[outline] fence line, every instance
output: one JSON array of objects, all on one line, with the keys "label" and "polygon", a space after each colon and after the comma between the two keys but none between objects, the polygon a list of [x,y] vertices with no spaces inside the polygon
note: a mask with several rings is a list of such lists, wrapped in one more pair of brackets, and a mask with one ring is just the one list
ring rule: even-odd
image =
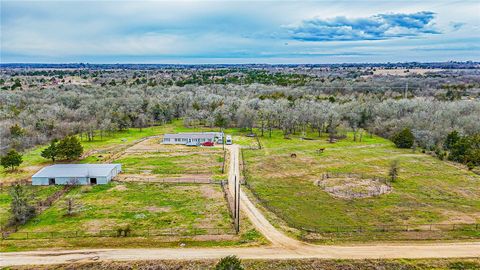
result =
[{"label": "fence line", "polygon": [[73,238],[100,237],[143,237],[166,236],[186,236],[209,235],[235,235],[233,228],[209,227],[200,227],[198,228],[178,228],[156,229],[136,230],[124,229],[108,230],[86,231],[85,232],[79,231],[40,231],[36,232],[30,231],[21,231],[10,234],[6,233],[2,233],[2,240],[17,240],[40,239],[50,239]]},{"label": "fence line", "polygon": [[31,181],[30,181],[27,179],[22,179],[20,180],[13,181],[7,182],[0,182],[0,190],[3,190],[4,188],[8,188],[15,185],[31,185]]},{"label": "fence line", "polygon": [[437,231],[480,231],[480,223],[455,223],[451,224],[431,223],[423,223],[417,224],[413,223],[411,224],[389,224],[367,225],[360,225],[356,226],[352,225],[330,226],[324,226],[313,228],[299,227],[304,231],[311,233],[352,233],[375,232],[414,232]]},{"label": "fence line", "polygon": [[213,149],[195,148],[196,151],[192,151],[190,147],[189,149],[191,150],[173,149],[175,150],[165,149],[159,149],[155,150],[147,149],[134,149],[126,150],[125,153],[134,153],[132,154],[139,153],[147,153],[145,154],[152,153],[166,153],[164,154],[173,153],[184,153],[193,155],[196,154],[220,154],[222,150]]},{"label": "fence line", "polygon": [[363,179],[367,179],[383,183],[389,186],[390,186],[390,182],[387,178],[375,176],[371,177],[364,174],[355,173],[351,173],[331,172],[327,172],[322,174],[322,178],[321,179],[323,180],[331,178],[352,178]]},{"label": "fence line", "polygon": [[228,184],[228,182],[222,181],[220,183],[224,197],[228,205],[229,213],[233,221],[234,218],[235,219],[234,199],[229,191]]},{"label": "fence line", "polygon": [[[138,177],[134,176],[130,177],[130,176],[125,179],[117,179],[113,180],[113,181],[121,183],[171,183],[176,184],[174,183],[196,184],[220,184],[221,180],[215,180],[211,178],[195,178],[197,177],[189,178],[177,178],[179,179],[173,178],[157,178],[149,180],[146,180],[145,177]],[[141,179],[139,180],[127,180],[129,179]]]},{"label": "fence line", "polygon": [[225,173],[226,157],[226,152],[228,151],[224,150],[223,149],[223,154],[222,169],[222,174]]},{"label": "fence line", "polygon": [[[221,169],[222,162],[212,162],[209,166],[211,167],[205,167],[207,168],[201,170],[197,169],[174,170],[159,170],[160,173],[163,174],[177,175],[180,174],[211,174],[218,169],[218,170],[222,170]],[[138,173],[144,171],[150,171],[152,170],[132,169],[127,168],[121,173],[127,173],[125,174],[132,173]]]}]

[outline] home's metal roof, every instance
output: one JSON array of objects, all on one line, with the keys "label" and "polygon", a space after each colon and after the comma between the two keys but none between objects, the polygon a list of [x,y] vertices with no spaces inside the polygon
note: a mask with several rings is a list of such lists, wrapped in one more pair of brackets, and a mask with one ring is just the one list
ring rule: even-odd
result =
[{"label": "home's metal roof", "polygon": [[114,168],[121,164],[58,164],[49,166],[43,168],[31,177],[47,177],[51,178],[60,177],[106,177]]},{"label": "home's metal roof", "polygon": [[206,138],[221,137],[222,135],[222,133],[218,132],[200,132],[196,133],[184,133],[170,134],[166,134],[165,133],[164,138],[193,138]]}]

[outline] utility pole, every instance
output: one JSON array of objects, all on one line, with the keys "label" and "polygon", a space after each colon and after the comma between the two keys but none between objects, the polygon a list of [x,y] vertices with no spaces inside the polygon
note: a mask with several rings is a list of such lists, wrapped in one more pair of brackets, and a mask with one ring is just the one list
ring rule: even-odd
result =
[{"label": "utility pole", "polygon": [[408,82],[407,80],[405,89],[404,94],[404,98],[406,99],[407,98],[408,86]]},{"label": "utility pole", "polygon": [[236,177],[235,175],[234,186],[234,197],[233,199],[234,203],[233,215],[234,217],[235,223],[236,225],[237,217],[237,210],[236,212],[237,204],[237,188],[236,181]]},{"label": "utility pole", "polygon": [[237,192],[237,196],[236,201],[237,199],[236,208],[237,206],[236,213],[236,231],[238,235],[240,228],[240,187],[239,182],[235,175],[235,181],[237,186],[238,184],[238,188],[236,188]]},{"label": "utility pole", "polygon": [[224,152],[225,150],[225,136],[223,128],[222,129],[222,134],[221,132],[223,147]]}]

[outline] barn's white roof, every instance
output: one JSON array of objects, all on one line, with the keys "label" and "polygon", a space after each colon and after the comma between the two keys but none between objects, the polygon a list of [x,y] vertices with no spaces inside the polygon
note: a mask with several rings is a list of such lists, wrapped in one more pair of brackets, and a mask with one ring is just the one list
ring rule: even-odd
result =
[{"label": "barn's white roof", "polygon": [[113,169],[121,164],[58,164],[49,166],[43,168],[31,177],[47,177],[51,178],[62,177],[104,177],[108,176]]}]

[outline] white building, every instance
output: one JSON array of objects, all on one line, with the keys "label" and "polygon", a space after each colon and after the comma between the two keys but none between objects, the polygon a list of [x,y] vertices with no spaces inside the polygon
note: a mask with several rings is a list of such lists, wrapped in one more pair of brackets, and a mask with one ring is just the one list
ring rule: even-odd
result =
[{"label": "white building", "polygon": [[195,132],[193,133],[183,133],[169,134],[165,134],[162,141],[163,144],[179,144],[190,145],[192,144],[199,145],[202,143],[206,142],[223,143],[223,132]]},{"label": "white building", "polygon": [[57,164],[42,168],[42,169],[32,176],[32,185],[60,185],[73,184],[84,185],[93,184],[91,185],[100,184],[107,184],[117,175],[121,172],[121,164]]}]

